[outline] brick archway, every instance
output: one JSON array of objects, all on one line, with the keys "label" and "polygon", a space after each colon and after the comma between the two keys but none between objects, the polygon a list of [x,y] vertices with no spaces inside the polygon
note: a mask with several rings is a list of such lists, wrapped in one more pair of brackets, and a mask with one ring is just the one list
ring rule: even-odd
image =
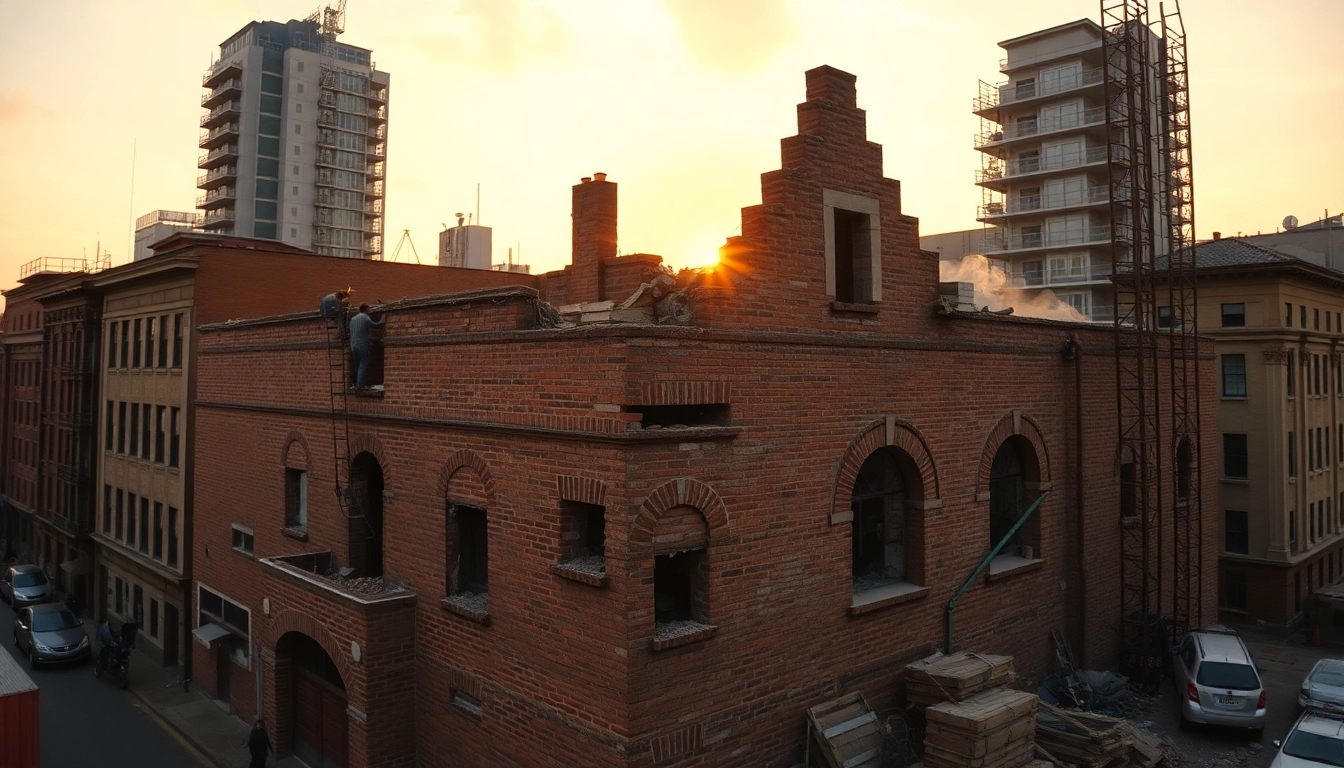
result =
[{"label": "brick archway", "polygon": [[704,518],[708,528],[710,546],[720,546],[728,542],[730,532],[726,506],[722,499],[710,486],[691,478],[680,478],[664,483],[649,494],[631,526],[629,543],[632,550],[646,550],[653,545],[653,533],[659,518],[672,509],[678,507],[691,507],[697,509]]},{"label": "brick archway", "polygon": [[1002,417],[989,432],[982,445],[982,450],[977,473],[976,490],[976,501],[989,501],[989,484],[992,465],[999,448],[1008,439],[1015,436],[1023,438],[1032,448],[1036,465],[1035,474],[1042,489],[1048,487],[1051,477],[1045,439],[1038,425],[1020,411],[1015,410]]},{"label": "brick archway", "polygon": [[337,666],[348,693],[352,693],[352,684],[355,678],[349,660],[350,654],[348,648],[342,649],[330,632],[320,621],[301,611],[291,609],[282,611],[273,620],[271,628],[271,645],[273,653],[278,650],[280,641],[287,633],[294,632],[306,635],[318,643]]},{"label": "brick archway", "polygon": [[883,419],[872,423],[860,431],[850,442],[841,458],[833,490],[832,519],[842,519],[850,510],[850,496],[862,465],[877,450],[884,447],[896,448],[908,455],[919,473],[919,489],[912,489],[911,498],[918,501],[931,502],[941,498],[936,468],[924,437],[912,424],[898,419]]},{"label": "brick archway", "polygon": [[282,466],[311,472],[311,451],[306,440],[299,431],[295,430],[290,432],[286,439],[282,453]]},{"label": "brick archway", "polygon": [[360,433],[350,437],[349,448],[349,458],[351,462],[362,453],[368,453],[376,459],[383,476],[385,485],[390,485],[392,480],[391,464],[388,459],[385,448],[377,438],[367,433]]},{"label": "brick archway", "polygon": [[493,506],[496,490],[496,484],[489,466],[485,459],[477,453],[469,449],[460,449],[451,455],[446,461],[440,475],[437,487],[440,496],[446,499],[449,493],[450,482],[456,473],[465,468],[472,470],[480,482],[490,506]]}]

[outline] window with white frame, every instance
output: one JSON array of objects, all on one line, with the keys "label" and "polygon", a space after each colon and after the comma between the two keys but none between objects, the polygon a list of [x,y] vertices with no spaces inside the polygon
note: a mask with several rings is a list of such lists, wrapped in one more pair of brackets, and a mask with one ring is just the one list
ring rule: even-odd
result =
[{"label": "window with white frame", "polygon": [[198,585],[198,627],[211,623],[217,624],[230,631],[232,637],[231,654],[238,664],[246,666],[248,662],[250,639],[250,610],[244,606],[203,585]]}]

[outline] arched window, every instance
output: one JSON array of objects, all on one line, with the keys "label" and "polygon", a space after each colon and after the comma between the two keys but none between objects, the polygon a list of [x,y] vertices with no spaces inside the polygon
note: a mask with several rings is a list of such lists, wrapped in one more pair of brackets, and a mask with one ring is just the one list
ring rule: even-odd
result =
[{"label": "arched window", "polygon": [[853,586],[856,593],[890,582],[905,580],[907,575],[906,484],[906,456],[895,449],[883,448],[871,454],[864,462],[855,481],[851,497]]},{"label": "arched window", "polygon": [[[995,454],[990,471],[990,547],[994,546],[1009,533],[1035,498],[1034,491],[1029,494],[1028,485],[1037,482],[1035,456],[1030,444],[1021,436],[1012,436],[1002,443]],[[1000,555],[1017,555],[1030,559],[1036,551],[1039,526],[1037,520],[1028,520],[1008,541]]]}]

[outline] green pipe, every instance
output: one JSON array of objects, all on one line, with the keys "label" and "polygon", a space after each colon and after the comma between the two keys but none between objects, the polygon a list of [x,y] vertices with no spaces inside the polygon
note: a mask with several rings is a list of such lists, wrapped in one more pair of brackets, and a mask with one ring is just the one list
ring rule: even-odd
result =
[{"label": "green pipe", "polygon": [[1040,505],[1046,496],[1043,492],[1028,508],[1014,525],[992,549],[969,576],[949,601],[946,607],[945,625],[946,631],[946,654],[954,653],[954,613],[956,603],[969,589],[974,582],[1014,535],[1020,530],[1030,516]]}]

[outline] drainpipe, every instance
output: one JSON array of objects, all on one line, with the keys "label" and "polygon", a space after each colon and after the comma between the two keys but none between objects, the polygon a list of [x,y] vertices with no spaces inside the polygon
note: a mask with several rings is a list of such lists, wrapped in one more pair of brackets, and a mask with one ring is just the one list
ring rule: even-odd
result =
[{"label": "drainpipe", "polygon": [[1076,541],[1075,545],[1078,571],[1077,615],[1078,619],[1076,662],[1079,667],[1084,667],[1087,632],[1086,595],[1085,518],[1083,412],[1082,381],[1082,361],[1083,349],[1075,337],[1066,341],[1065,358],[1073,360],[1075,377],[1075,469]]},{"label": "drainpipe", "polygon": [[945,625],[946,639],[945,643],[946,653],[950,654],[954,652],[954,614],[956,603],[1011,539],[1020,529],[1041,504],[1046,494],[1042,493],[1028,508],[1014,525],[992,549],[972,572],[961,586],[948,602],[946,608]]}]

